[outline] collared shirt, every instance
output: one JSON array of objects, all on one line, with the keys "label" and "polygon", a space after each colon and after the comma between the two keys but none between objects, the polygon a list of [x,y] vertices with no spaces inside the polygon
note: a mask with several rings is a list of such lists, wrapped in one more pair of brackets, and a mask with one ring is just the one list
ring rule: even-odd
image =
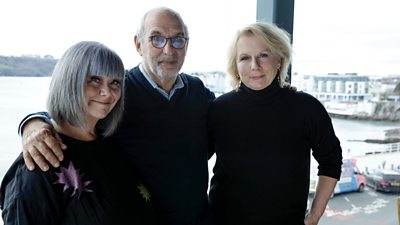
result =
[{"label": "collared shirt", "polygon": [[177,79],[174,85],[169,94],[166,92],[153,81],[150,77],[145,71],[141,63],[139,66],[139,68],[140,70],[149,83],[163,96],[169,100],[171,99],[175,92],[179,89],[184,87],[184,84],[180,75],[178,73],[177,78]]}]

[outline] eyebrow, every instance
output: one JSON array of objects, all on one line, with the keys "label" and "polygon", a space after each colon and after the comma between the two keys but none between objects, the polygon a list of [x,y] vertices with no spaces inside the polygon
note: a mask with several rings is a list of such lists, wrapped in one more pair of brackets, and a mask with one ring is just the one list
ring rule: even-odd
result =
[{"label": "eyebrow", "polygon": [[[150,32],[150,36],[159,35],[165,36],[159,31],[155,30]],[[171,36],[172,37],[180,36],[185,37],[185,36],[184,32],[181,31]]]}]

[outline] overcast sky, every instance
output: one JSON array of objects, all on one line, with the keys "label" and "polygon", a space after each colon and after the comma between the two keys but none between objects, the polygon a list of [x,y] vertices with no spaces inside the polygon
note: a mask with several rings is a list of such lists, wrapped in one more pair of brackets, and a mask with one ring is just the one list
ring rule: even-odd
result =
[{"label": "overcast sky", "polygon": [[190,38],[188,54],[183,70],[225,70],[226,50],[234,30],[244,24],[254,22],[256,18],[256,0],[168,0],[144,0],[140,1],[128,0],[14,0],[0,0],[0,55],[21,55],[25,54],[44,55],[52,55],[58,59],[66,49],[78,41],[88,40],[100,41],[116,51],[122,57],[126,67],[130,68],[139,63],[140,59],[134,47],[134,35],[141,18],[145,12],[154,7],[167,6],[177,10],[181,15],[189,28]]},{"label": "overcast sky", "polygon": [[[183,71],[202,70],[225,70],[227,48],[234,31],[241,26],[256,21],[256,0],[145,0],[141,1],[123,0],[0,0],[0,55],[51,55],[58,59],[66,49],[78,41],[93,40],[102,42],[120,54],[127,68],[134,66],[140,61],[133,44],[133,37],[141,17],[148,9],[158,6],[168,6],[180,12],[190,30],[190,40],[188,54]],[[400,21],[400,0],[297,0],[295,7],[293,72],[303,73],[354,72],[370,75],[400,74]]]},{"label": "overcast sky", "polygon": [[312,73],[316,71],[327,72],[356,72],[368,75],[377,75],[400,74],[400,0],[297,0],[296,3],[294,29],[294,49],[295,51],[294,70],[303,73]]}]

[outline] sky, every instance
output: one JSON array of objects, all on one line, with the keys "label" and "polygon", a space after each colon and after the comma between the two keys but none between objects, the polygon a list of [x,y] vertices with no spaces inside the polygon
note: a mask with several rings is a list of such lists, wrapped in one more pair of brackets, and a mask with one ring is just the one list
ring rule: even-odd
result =
[{"label": "sky", "polygon": [[85,40],[99,41],[116,51],[124,61],[125,67],[130,68],[138,64],[140,59],[134,45],[134,36],[143,14],[153,7],[166,6],[178,11],[188,26],[190,39],[188,52],[183,71],[208,70],[224,70],[228,45],[235,30],[242,25],[256,21],[256,0],[203,0],[199,1],[187,0],[145,0],[141,1],[127,0],[10,0],[0,0],[0,55],[51,55],[57,58],[61,57],[65,50],[77,42]]},{"label": "sky", "polygon": [[[256,21],[256,0],[148,0],[142,1],[120,0],[0,0],[0,55],[12,56],[31,55],[51,55],[58,59],[66,49],[77,42],[85,40],[100,41],[116,51],[124,61],[125,67],[130,68],[141,62],[134,46],[133,37],[142,16],[149,9],[159,6],[168,6],[179,12],[189,28],[190,38],[188,54],[182,70],[187,72],[220,70],[225,71],[227,49],[234,32],[243,25]],[[301,74],[330,73],[357,73],[365,75],[381,75],[400,74],[400,21],[400,0],[296,0],[295,5],[295,15],[293,39],[294,54],[292,71]]]},{"label": "sky", "polygon": [[312,74],[317,72],[326,73],[334,72],[343,73],[352,73],[356,72],[363,75],[383,75],[400,74],[400,0],[297,0],[295,6],[293,43],[294,49],[293,72],[297,72],[301,74],[308,73]]}]

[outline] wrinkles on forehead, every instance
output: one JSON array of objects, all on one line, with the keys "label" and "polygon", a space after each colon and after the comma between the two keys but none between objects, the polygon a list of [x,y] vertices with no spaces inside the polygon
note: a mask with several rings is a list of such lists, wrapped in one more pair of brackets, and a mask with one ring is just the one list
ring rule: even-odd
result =
[{"label": "wrinkles on forehead", "polygon": [[184,24],[180,17],[176,15],[171,11],[166,9],[157,9],[159,10],[154,10],[148,13],[145,20],[144,25],[144,33],[150,35],[161,35],[170,37],[173,36],[186,36],[187,34],[185,33]]}]

